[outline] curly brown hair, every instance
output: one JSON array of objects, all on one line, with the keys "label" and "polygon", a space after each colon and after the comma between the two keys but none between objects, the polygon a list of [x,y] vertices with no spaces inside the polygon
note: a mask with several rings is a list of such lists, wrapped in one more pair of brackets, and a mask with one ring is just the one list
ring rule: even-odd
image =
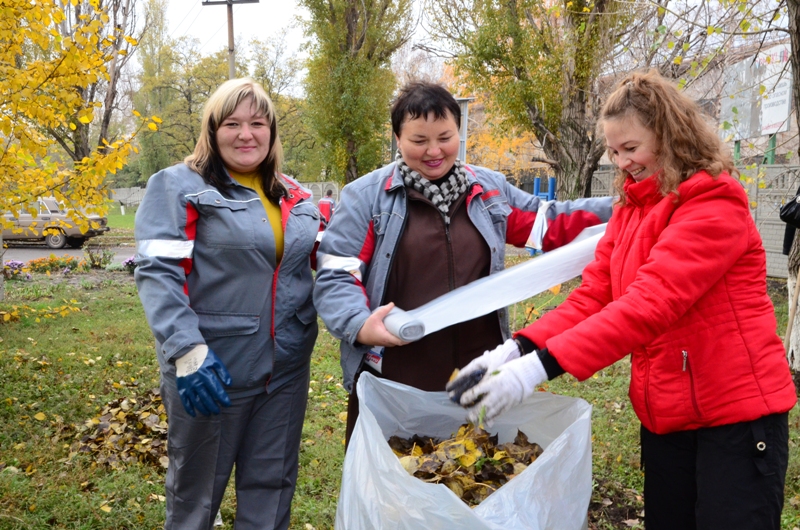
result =
[{"label": "curly brown hair", "polygon": [[[729,152],[713,128],[706,120],[697,104],[655,70],[644,72],[634,72],[623,78],[606,100],[601,110],[597,126],[599,135],[603,137],[603,124],[607,121],[634,117],[643,126],[655,134],[658,148],[656,155],[662,169],[658,176],[661,193],[665,196],[676,191],[678,185],[702,169],[715,177],[724,172],[734,175],[738,175]],[[626,201],[623,187],[628,173],[617,169],[614,185],[623,205]],[[607,155],[613,160],[611,152]]]}]

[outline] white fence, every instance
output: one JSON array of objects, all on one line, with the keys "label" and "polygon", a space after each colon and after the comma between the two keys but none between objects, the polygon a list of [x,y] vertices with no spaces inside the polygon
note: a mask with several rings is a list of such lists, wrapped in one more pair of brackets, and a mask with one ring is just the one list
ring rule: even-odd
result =
[{"label": "white fence", "polygon": [[[126,208],[135,208],[140,204],[145,193],[145,189],[140,187],[133,187],[131,188],[122,188],[112,189],[111,199],[117,202]],[[311,190],[315,204],[328,190],[332,190],[334,199],[338,202],[339,194],[339,185],[334,182],[303,182],[300,184]]]}]

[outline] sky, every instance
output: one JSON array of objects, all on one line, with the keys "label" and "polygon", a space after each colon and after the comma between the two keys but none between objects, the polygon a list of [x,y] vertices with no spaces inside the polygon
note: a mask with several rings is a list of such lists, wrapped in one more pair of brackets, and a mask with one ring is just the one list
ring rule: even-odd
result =
[{"label": "sky", "polygon": [[[297,4],[296,0],[261,0],[257,3],[238,3],[234,0],[233,13],[233,22],[234,36],[240,43],[244,43],[255,37],[265,40],[270,34],[278,32],[284,27],[294,25],[289,35],[290,48],[297,49],[303,40],[302,30],[295,23],[295,18],[305,12]],[[199,0],[169,0],[167,15],[171,37],[191,36],[199,39],[202,54],[206,55],[227,47],[228,38],[227,31],[227,5],[205,5]]]}]

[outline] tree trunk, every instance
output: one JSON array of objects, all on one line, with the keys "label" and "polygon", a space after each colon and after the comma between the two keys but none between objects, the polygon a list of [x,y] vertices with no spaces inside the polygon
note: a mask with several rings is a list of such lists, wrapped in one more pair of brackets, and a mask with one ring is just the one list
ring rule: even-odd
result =
[{"label": "tree trunk", "polygon": [[[800,231],[797,231],[795,237],[788,259],[788,276],[787,285],[789,305],[788,309],[791,314],[792,304],[794,290],[797,283],[798,269],[800,266],[800,244],[797,243],[800,238]],[[800,311],[796,311],[791,328],[790,339],[787,350],[787,357],[790,367],[795,371],[800,370]],[[786,330],[780,330],[782,333]]]},{"label": "tree trunk", "polygon": [[[797,119],[800,119],[800,0],[787,0],[789,24],[789,32],[791,40],[791,56],[794,106]],[[798,271],[800,267],[800,244],[798,240],[800,236],[800,230],[797,230],[795,237],[788,259],[788,278],[787,285],[789,296],[789,303],[791,304],[794,287],[798,279]],[[796,311],[791,333],[787,356],[791,368],[795,371],[800,371],[800,311]]]},{"label": "tree trunk", "polygon": [[356,149],[356,143],[352,140],[348,140],[346,145],[348,161],[345,176],[345,182],[346,184],[354,181],[359,178],[358,163]]},{"label": "tree trunk", "polygon": [[[104,101],[103,111],[98,140],[98,147],[102,152],[105,148],[104,139],[110,141],[108,137],[108,131],[112,115],[115,109],[117,97],[117,86],[121,71],[125,61],[121,61],[119,53],[124,41],[124,34],[117,32],[114,36],[114,41],[112,55],[112,59],[108,66],[109,78],[108,85]],[[130,12],[130,0],[126,0],[114,6],[114,18],[115,26],[127,30],[128,26],[128,16]],[[116,18],[121,15],[121,21]],[[121,14],[117,12],[121,8]]]}]

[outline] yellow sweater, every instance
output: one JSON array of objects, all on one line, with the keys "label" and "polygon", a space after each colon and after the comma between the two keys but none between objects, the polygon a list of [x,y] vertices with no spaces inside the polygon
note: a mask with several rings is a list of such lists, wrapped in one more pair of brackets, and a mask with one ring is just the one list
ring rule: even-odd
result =
[{"label": "yellow sweater", "polygon": [[260,175],[256,172],[241,174],[228,169],[231,176],[240,184],[256,191],[261,199],[265,209],[274,234],[276,250],[276,266],[281,261],[284,249],[284,234],[282,224],[281,211],[280,206],[269,200],[262,189],[260,182]]}]

